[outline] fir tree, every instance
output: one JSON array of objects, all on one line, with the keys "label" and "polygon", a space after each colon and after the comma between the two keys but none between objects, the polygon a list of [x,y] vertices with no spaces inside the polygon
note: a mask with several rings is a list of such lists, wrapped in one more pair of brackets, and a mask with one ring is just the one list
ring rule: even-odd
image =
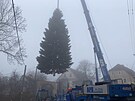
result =
[{"label": "fir tree", "polygon": [[43,40],[40,44],[41,48],[39,52],[40,54],[41,55],[37,57],[38,64],[37,67],[40,71],[46,74],[53,74],[55,77],[55,73],[63,73],[67,71],[67,68],[70,68],[71,64],[72,66],[72,61],[70,49],[71,48],[70,43],[70,41],[68,33],[68,29],[66,27],[64,20],[62,19],[63,15],[61,11],[58,9],[56,9],[53,13],[52,19],[51,17],[48,24],[48,30],[46,27],[44,34]]}]

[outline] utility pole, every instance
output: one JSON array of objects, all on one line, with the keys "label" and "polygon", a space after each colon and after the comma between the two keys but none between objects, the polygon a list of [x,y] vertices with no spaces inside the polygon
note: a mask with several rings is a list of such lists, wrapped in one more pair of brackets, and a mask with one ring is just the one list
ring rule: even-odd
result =
[{"label": "utility pole", "polygon": [[37,79],[37,68],[36,66],[35,77],[35,82]]},{"label": "utility pole", "polygon": [[21,94],[20,101],[23,101],[23,97],[24,87],[24,83],[26,71],[26,64],[25,67],[23,77],[22,81]]},{"label": "utility pole", "polygon": [[36,66],[35,76],[35,80],[34,84],[35,82],[35,87],[34,92],[35,90],[35,97],[37,93],[37,68]]}]

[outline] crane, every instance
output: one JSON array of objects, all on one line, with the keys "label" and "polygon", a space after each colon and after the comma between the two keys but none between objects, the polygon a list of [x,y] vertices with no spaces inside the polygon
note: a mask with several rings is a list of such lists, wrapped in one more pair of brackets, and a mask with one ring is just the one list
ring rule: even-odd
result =
[{"label": "crane", "polygon": [[95,29],[92,22],[89,12],[86,5],[85,0],[81,0],[82,5],[86,19],[88,26],[88,27],[90,34],[94,47],[94,53],[95,53],[99,63],[99,65],[101,69],[102,75],[103,73],[104,82],[98,82],[94,85],[91,84],[87,85],[77,86],[74,88],[66,95],[68,99],[68,101],[135,101],[135,84],[121,84],[113,83],[113,81],[111,81],[110,76],[107,69],[107,65],[106,64],[100,47],[97,36],[96,35]]},{"label": "crane", "polygon": [[96,35],[96,32],[94,27],[90,16],[89,11],[87,8],[86,4],[84,0],[81,0],[81,2],[84,12],[88,26],[88,27],[90,34],[94,47],[94,51],[96,54],[99,64],[99,66],[100,66],[104,81],[107,82],[111,82],[110,76],[107,69],[107,64],[105,62],[101,49],[99,44],[98,39]]}]

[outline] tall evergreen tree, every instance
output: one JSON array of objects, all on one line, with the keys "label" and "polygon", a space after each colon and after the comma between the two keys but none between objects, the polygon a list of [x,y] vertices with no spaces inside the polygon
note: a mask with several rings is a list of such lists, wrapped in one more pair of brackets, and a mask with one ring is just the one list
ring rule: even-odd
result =
[{"label": "tall evergreen tree", "polygon": [[63,73],[67,71],[67,68],[70,68],[71,64],[72,66],[72,61],[70,49],[71,48],[70,43],[70,41],[68,33],[68,29],[66,27],[64,20],[62,19],[63,15],[61,11],[58,9],[56,9],[53,13],[52,19],[51,17],[48,24],[48,29],[46,28],[44,33],[45,37],[43,37],[43,41],[40,44],[41,48],[39,52],[40,54],[41,55],[37,57],[38,64],[37,67],[40,71],[46,74],[53,74],[55,77],[55,73]]}]

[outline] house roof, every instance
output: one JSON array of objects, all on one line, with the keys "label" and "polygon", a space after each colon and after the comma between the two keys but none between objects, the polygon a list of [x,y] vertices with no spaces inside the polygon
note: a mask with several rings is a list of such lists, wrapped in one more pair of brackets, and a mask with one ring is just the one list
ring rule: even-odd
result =
[{"label": "house roof", "polygon": [[56,74],[54,77],[52,74],[48,74],[47,76],[47,80],[50,81],[55,81],[56,83],[56,81],[60,76],[62,74]]},{"label": "house roof", "polygon": [[122,70],[126,72],[133,77],[135,77],[135,72],[127,67],[126,67],[123,65],[117,64],[117,65],[113,67],[113,68],[109,70],[109,72],[114,71],[118,71]]},{"label": "house roof", "polygon": [[[73,75],[74,73],[75,78],[79,80],[86,79],[85,75],[81,72],[71,68],[69,68],[67,72],[71,72]],[[66,72],[62,74],[61,74],[57,80],[57,81],[63,78],[68,78],[63,75],[66,73]]]},{"label": "house roof", "polygon": [[85,75],[81,72],[73,69],[71,67],[70,69],[73,74],[74,74],[76,78],[81,79],[87,79]]}]

